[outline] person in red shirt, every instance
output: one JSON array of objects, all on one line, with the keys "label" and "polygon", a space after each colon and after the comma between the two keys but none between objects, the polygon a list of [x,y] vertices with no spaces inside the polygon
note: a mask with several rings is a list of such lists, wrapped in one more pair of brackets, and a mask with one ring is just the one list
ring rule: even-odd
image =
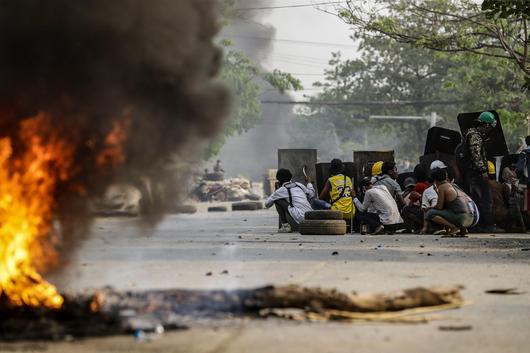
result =
[{"label": "person in red shirt", "polygon": [[407,231],[412,232],[418,232],[423,228],[424,216],[421,206],[421,200],[423,192],[431,185],[428,182],[428,173],[424,167],[418,164],[414,169],[414,174],[416,181],[415,186],[407,197],[407,205],[402,210],[401,215],[407,227]]}]

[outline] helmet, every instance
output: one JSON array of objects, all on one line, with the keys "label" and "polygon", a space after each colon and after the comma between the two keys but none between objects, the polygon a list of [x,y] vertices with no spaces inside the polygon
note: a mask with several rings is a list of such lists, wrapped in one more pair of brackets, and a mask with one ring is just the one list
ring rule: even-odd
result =
[{"label": "helmet", "polygon": [[372,165],[372,176],[380,175],[382,172],[383,161],[378,161]]},{"label": "helmet", "polygon": [[412,177],[408,177],[404,179],[403,186],[406,188],[404,189],[413,188],[416,184],[416,182],[414,178]]},{"label": "helmet", "polygon": [[436,160],[432,162],[430,166],[430,170],[433,170],[437,168],[443,169],[448,167],[440,160]]},{"label": "helmet", "polygon": [[497,123],[494,114],[488,111],[485,111],[480,114],[477,120],[480,122],[489,124],[490,125],[493,127],[496,127]]},{"label": "helmet", "polygon": [[496,174],[495,167],[494,163],[490,161],[488,161],[488,174],[493,175],[495,175]]}]

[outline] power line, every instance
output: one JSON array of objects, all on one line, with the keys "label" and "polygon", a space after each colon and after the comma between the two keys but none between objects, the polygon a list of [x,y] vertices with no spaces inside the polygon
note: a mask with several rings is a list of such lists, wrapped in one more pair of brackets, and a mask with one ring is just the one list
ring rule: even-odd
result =
[{"label": "power line", "polygon": [[327,2],[308,4],[289,5],[279,6],[262,7],[246,8],[236,8],[233,10],[240,11],[250,11],[259,10],[280,9],[295,8],[312,7],[322,5],[343,4],[346,2],[342,1],[335,1],[333,2]]},{"label": "power line", "polygon": [[283,39],[267,37],[252,36],[238,35],[229,35],[234,38],[251,39],[262,40],[280,42],[284,42],[298,44],[314,45],[338,47],[339,46],[345,47],[353,49],[358,49],[352,45],[354,44],[337,43],[319,42],[288,39]]},{"label": "power line", "polygon": [[346,102],[334,101],[324,101],[320,102],[302,101],[271,100],[262,100],[261,103],[264,104],[295,105],[327,106],[396,106],[419,105],[436,105],[453,104],[462,103],[462,101],[451,100],[447,101],[440,100],[428,101],[350,101]]}]

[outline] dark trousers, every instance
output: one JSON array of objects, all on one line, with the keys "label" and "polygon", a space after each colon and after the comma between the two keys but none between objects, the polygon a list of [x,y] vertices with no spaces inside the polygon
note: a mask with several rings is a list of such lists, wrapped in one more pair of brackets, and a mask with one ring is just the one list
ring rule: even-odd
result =
[{"label": "dark trousers", "polygon": [[289,223],[293,231],[297,231],[299,227],[297,222],[293,219],[288,210],[289,202],[285,199],[279,199],[274,202],[275,206],[280,218],[280,220],[282,224]]},{"label": "dark trousers", "polygon": [[370,231],[373,231],[377,226],[381,225],[380,220],[378,214],[374,213],[364,212],[358,212],[355,217],[355,219],[359,227],[364,224],[368,225],[370,229]]},{"label": "dark trousers", "polygon": [[465,176],[467,190],[472,200],[476,203],[480,213],[480,217],[479,224],[483,227],[489,227],[493,226],[494,222],[492,214],[492,204],[493,206],[491,191],[487,180],[483,179],[482,175],[475,171],[468,171]]},{"label": "dark trousers", "polygon": [[414,230],[418,230],[422,229],[424,221],[424,213],[419,206],[415,205],[404,206],[401,215],[405,223],[407,229],[411,231]]}]

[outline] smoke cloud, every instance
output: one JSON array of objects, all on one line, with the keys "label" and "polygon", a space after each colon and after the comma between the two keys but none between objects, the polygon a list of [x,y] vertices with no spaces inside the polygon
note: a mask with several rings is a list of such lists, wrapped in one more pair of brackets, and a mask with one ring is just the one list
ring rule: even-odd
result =
[{"label": "smoke cloud", "polygon": [[[53,131],[40,136],[44,141],[52,136],[61,136],[73,150],[74,170],[71,177],[61,179],[56,188],[54,197],[61,226],[66,254],[80,234],[85,234],[89,223],[87,215],[87,197],[100,193],[111,183],[123,180],[134,181],[152,197],[148,200],[153,222],[159,219],[167,205],[172,203],[179,187],[173,172],[166,167],[177,153],[186,153],[201,140],[215,135],[221,128],[230,106],[229,91],[215,79],[220,69],[222,53],[212,42],[219,29],[215,0],[154,0],[150,1],[128,0],[45,1],[39,0],[0,0],[0,137],[9,137],[12,141],[14,155],[23,154],[28,142],[20,133],[21,123],[32,116],[43,115],[49,120],[47,130]],[[49,165],[51,174],[55,166]]]},{"label": "smoke cloud", "polygon": [[[195,139],[213,136],[218,131],[228,110],[228,92],[214,80],[220,66],[221,51],[211,43],[219,28],[213,0],[162,0],[150,1],[124,0],[89,0],[81,2],[66,0],[42,1],[38,0],[0,0],[0,133],[13,136],[21,120],[43,111],[51,117],[53,125],[77,144],[76,159],[79,169],[76,180],[90,189],[103,186],[114,177],[123,174],[155,174],[173,153]],[[96,169],[96,157],[119,118],[126,120],[127,136],[123,151],[125,156],[122,166],[110,173]]]}]

